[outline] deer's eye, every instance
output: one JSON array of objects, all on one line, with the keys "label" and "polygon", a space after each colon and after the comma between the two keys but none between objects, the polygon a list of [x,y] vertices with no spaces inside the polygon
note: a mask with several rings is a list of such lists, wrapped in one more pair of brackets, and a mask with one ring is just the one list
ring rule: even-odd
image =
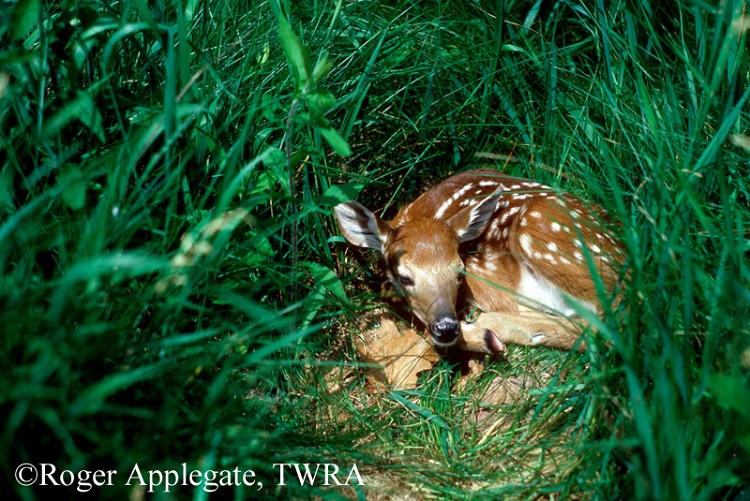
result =
[{"label": "deer's eye", "polygon": [[409,287],[414,285],[414,281],[411,277],[401,274],[397,274],[397,278],[400,284],[405,287]]}]

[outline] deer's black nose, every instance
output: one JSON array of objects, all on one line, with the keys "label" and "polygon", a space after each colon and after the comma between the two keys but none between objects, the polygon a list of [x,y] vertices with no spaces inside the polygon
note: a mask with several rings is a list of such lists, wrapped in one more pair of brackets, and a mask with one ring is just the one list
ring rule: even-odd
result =
[{"label": "deer's black nose", "polygon": [[460,328],[459,323],[455,318],[449,317],[442,317],[431,324],[430,329],[435,343],[439,346],[450,346],[454,344],[460,333]]}]

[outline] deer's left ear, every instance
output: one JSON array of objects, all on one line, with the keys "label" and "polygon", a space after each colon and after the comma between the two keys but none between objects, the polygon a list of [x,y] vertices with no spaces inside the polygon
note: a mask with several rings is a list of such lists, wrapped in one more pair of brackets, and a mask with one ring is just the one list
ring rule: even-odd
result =
[{"label": "deer's left ear", "polygon": [[462,210],[450,218],[447,223],[454,231],[458,239],[461,243],[473,240],[481,236],[487,227],[496,211],[500,209],[500,199],[503,193],[499,191],[489,196],[479,203],[473,206]]},{"label": "deer's left ear", "polygon": [[386,243],[392,230],[388,223],[377,216],[362,205],[355,201],[351,201],[339,204],[334,207],[335,214],[338,221],[341,232],[348,241],[356,246],[375,249],[382,253]]}]

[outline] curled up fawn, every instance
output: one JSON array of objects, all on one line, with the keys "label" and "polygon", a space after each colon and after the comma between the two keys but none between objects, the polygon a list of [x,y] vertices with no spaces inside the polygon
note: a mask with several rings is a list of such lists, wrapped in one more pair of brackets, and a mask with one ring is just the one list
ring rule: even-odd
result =
[{"label": "curled up fawn", "polygon": [[[574,322],[578,308],[597,313],[600,304],[594,277],[598,276],[607,291],[612,291],[625,256],[620,244],[610,233],[610,226],[601,208],[535,182],[506,176],[488,169],[465,172],[452,176],[401,209],[392,221],[386,222],[354,200],[335,206],[335,213],[343,236],[354,245],[378,250],[383,256],[392,282],[405,298],[411,310],[429,330],[435,346],[456,347],[493,354],[504,352],[506,343],[546,346],[563,349],[585,349],[580,322]],[[472,322],[459,321],[458,314],[468,303],[483,312]]]}]

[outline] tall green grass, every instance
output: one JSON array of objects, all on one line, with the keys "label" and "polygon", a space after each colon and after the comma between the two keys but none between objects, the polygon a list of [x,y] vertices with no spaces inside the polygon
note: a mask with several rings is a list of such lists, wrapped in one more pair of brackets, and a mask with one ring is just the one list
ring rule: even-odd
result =
[{"label": "tall green grass", "polygon": [[[262,492],[235,488],[235,497],[359,496],[411,492],[416,496],[482,498],[575,495],[606,498],[732,498],[750,483],[746,466],[750,460],[750,275],[748,271],[749,172],[747,18],[741,0],[722,4],[635,2],[317,2],[306,4],[207,2],[44,3],[22,0],[3,7],[0,31],[0,243],[2,351],[2,467],[6,484],[22,498],[40,497],[45,490],[20,487],[11,476],[21,462],[51,462],[61,469],[172,469],[184,462],[197,469],[254,469],[267,487]],[[620,307],[607,313],[583,356],[517,347],[467,388],[458,389],[444,364],[429,373],[417,390],[370,398],[356,379],[335,392],[322,375],[329,367],[352,362],[347,321],[368,310],[378,279],[337,238],[329,207],[354,195],[385,214],[449,173],[488,163],[511,174],[533,177],[602,204],[619,223],[630,258]],[[277,487],[273,462],[356,462],[370,486],[357,489]],[[485,405],[501,427],[472,422],[484,387],[494,374],[537,381],[528,398],[509,405]],[[122,484],[98,491],[104,498],[143,494]],[[176,496],[203,498],[203,490],[181,488]]]}]

